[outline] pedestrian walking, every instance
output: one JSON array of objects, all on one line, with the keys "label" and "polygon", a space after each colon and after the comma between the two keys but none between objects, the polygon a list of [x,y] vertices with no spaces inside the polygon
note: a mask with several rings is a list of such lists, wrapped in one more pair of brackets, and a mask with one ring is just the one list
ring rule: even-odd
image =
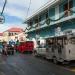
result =
[{"label": "pedestrian walking", "polygon": [[16,47],[16,53],[18,51],[17,48],[18,47],[20,43],[19,40],[17,40],[15,45]]},{"label": "pedestrian walking", "polygon": [[5,41],[3,41],[3,54],[8,55],[7,50],[7,42]]},{"label": "pedestrian walking", "polygon": [[15,52],[15,41],[11,39],[9,42],[10,50],[12,52],[9,52],[13,55]]},{"label": "pedestrian walking", "polygon": [[1,41],[0,44],[0,56],[2,54],[3,46]]}]

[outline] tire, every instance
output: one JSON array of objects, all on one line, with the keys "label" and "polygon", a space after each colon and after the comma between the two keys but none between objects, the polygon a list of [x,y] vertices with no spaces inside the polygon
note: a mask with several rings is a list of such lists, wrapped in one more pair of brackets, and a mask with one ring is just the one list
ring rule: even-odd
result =
[{"label": "tire", "polygon": [[58,64],[57,58],[55,57],[53,57],[53,62],[54,64]]}]

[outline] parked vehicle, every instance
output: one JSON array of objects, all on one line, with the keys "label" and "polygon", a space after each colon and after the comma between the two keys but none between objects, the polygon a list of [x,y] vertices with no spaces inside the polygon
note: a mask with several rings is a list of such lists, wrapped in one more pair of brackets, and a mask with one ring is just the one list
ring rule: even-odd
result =
[{"label": "parked vehicle", "polygon": [[15,50],[14,45],[7,45],[7,54],[13,55],[14,53],[14,48]]},{"label": "parked vehicle", "polygon": [[42,55],[43,53],[47,60],[48,59],[52,59],[54,63],[63,62],[61,63],[68,62],[74,60],[75,60],[75,35],[74,34],[70,34],[68,35],[64,35],[55,37],[49,38],[46,39],[46,46],[49,46],[47,48],[43,48],[39,49],[41,48],[36,48],[35,53],[36,51],[35,55],[40,55],[38,54]]},{"label": "parked vehicle", "polygon": [[34,55],[37,56],[41,56],[46,57],[46,51],[47,47],[46,43],[44,39],[39,40],[41,41],[37,41],[37,45],[35,49],[34,50]]},{"label": "parked vehicle", "polygon": [[25,42],[20,42],[20,43],[16,48],[18,51],[22,53],[27,52],[33,52],[34,46],[34,45],[33,41],[27,41]]},{"label": "parked vehicle", "polygon": [[41,56],[46,57],[46,47],[37,47],[35,51],[34,49],[34,55],[37,56]]}]

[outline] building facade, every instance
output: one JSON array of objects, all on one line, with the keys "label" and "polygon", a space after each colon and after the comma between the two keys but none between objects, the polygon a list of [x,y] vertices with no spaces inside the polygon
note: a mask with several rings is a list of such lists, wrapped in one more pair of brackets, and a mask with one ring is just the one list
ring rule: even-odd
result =
[{"label": "building facade", "polygon": [[4,41],[3,40],[3,33],[0,33],[0,42]]},{"label": "building facade", "polygon": [[9,42],[7,41],[14,40],[14,41],[19,40],[21,43],[21,41],[25,41],[25,34],[23,30],[24,29],[19,28],[15,28],[17,27],[13,28],[15,27],[11,28],[3,32],[3,40]]},{"label": "building facade", "polygon": [[34,40],[32,39],[38,40],[42,38],[45,38],[43,39],[55,36],[60,36],[67,33],[71,33],[75,32],[75,0],[52,0],[54,1],[49,1],[49,2],[39,9],[29,17],[26,19],[25,23],[27,23],[26,33],[28,34],[28,39],[30,40]]}]

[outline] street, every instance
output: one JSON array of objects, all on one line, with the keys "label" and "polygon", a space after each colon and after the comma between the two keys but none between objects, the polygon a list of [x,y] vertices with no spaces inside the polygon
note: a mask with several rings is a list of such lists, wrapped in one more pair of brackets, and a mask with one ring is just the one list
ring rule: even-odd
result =
[{"label": "street", "polygon": [[75,0],[0,0],[0,75],[75,75]]},{"label": "street", "polygon": [[27,54],[29,55],[25,54],[16,54],[12,56],[11,55],[9,56],[1,55],[0,58],[0,75],[75,75],[75,73],[70,71],[67,69],[61,66],[53,64],[53,63],[39,58],[33,57],[34,56]]}]

